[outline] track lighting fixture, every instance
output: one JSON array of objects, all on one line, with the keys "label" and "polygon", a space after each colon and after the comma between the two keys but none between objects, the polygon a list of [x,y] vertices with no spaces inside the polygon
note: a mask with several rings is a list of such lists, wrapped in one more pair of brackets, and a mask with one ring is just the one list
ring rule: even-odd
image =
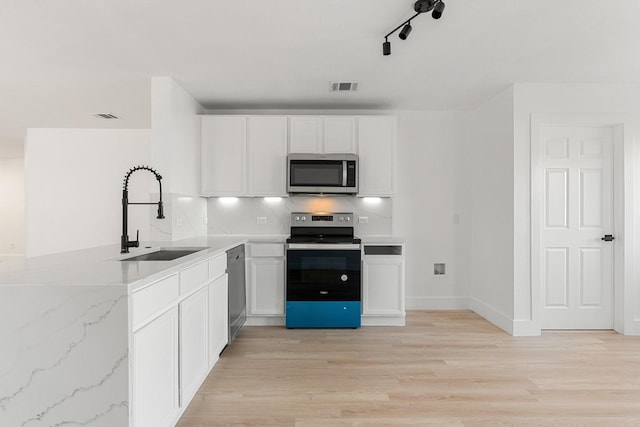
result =
[{"label": "track lighting fixture", "polygon": [[435,6],[432,12],[432,15],[433,19],[439,19],[442,15],[442,13],[445,7],[445,4],[441,1],[439,1]]},{"label": "track lighting fixture", "polygon": [[424,13],[432,10],[437,2],[439,1],[437,0],[418,0],[414,5],[414,10],[418,13]]},{"label": "track lighting fixture", "polygon": [[402,29],[400,33],[399,34],[399,38],[402,40],[406,40],[406,39],[412,30],[412,28],[410,22],[408,22]]},{"label": "track lighting fixture", "polygon": [[385,40],[383,43],[383,55],[387,56],[391,54],[391,44],[388,40],[388,37],[397,31],[402,28],[399,34],[399,38],[402,40],[406,40],[408,36],[412,31],[411,20],[420,14],[432,11],[432,15],[433,19],[440,19],[445,7],[443,0],[417,0],[414,4],[415,15],[406,20],[386,35],[384,36]]},{"label": "track lighting fixture", "polygon": [[391,44],[387,39],[385,36],[385,41],[383,44],[383,55],[387,56],[391,54]]}]

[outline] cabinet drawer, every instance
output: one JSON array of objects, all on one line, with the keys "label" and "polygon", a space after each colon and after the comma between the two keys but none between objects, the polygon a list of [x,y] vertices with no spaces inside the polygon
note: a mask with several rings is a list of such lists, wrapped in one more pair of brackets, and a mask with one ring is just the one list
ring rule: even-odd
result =
[{"label": "cabinet drawer", "polygon": [[208,261],[209,265],[209,274],[208,276],[209,280],[216,278],[226,273],[227,265],[227,257],[226,252],[213,258]]},{"label": "cabinet drawer", "polygon": [[208,282],[208,272],[209,270],[207,261],[205,261],[188,268],[180,272],[180,294],[183,295],[187,294]]},{"label": "cabinet drawer", "polygon": [[284,257],[284,244],[276,243],[249,243],[248,257],[254,258],[259,257]]},{"label": "cabinet drawer", "polygon": [[179,296],[179,279],[177,273],[164,279],[158,281],[132,294],[132,312],[134,329],[136,329],[153,316],[176,301]]},{"label": "cabinet drawer", "polygon": [[403,255],[403,249],[401,245],[364,245],[364,255],[388,255],[399,256]]}]

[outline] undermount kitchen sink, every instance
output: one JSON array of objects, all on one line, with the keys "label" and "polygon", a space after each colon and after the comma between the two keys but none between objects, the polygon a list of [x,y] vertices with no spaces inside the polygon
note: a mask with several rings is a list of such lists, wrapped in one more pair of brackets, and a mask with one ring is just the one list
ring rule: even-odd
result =
[{"label": "undermount kitchen sink", "polygon": [[134,256],[122,259],[119,261],[169,261],[173,260],[207,249],[206,247],[199,247],[197,248],[162,248],[156,251],[144,254]]}]

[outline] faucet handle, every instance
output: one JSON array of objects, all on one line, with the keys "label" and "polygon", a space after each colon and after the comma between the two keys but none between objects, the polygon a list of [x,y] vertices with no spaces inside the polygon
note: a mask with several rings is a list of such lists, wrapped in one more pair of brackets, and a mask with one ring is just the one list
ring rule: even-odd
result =
[{"label": "faucet handle", "polygon": [[131,242],[133,247],[139,247],[139,230],[140,229],[136,230],[136,240]]}]

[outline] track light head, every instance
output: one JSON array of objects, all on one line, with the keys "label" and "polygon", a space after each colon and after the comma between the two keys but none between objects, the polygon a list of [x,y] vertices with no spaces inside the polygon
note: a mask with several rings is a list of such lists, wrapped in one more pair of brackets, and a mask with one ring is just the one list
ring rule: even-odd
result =
[{"label": "track light head", "polygon": [[444,2],[441,0],[434,6],[432,13],[433,20],[434,19],[439,19],[442,15],[445,6]]},{"label": "track light head", "polygon": [[442,15],[445,5],[444,0],[416,0],[414,6],[415,14],[403,22],[384,36],[385,41],[383,43],[383,55],[387,56],[391,54],[391,45],[387,38],[402,28],[399,34],[399,38],[402,40],[406,40],[412,30],[411,21],[421,14],[427,12],[432,11],[432,17],[435,19],[440,19]]},{"label": "track light head", "polygon": [[418,13],[423,13],[428,12],[432,10],[436,4],[438,0],[417,0],[415,4],[414,5],[414,10]]},{"label": "track light head", "polygon": [[405,26],[404,26],[399,34],[399,38],[402,40],[406,40],[409,34],[411,33],[412,29],[412,28],[409,21]]},{"label": "track light head", "polygon": [[391,53],[391,43],[385,39],[385,42],[383,42],[383,55],[386,56],[390,55]]}]

